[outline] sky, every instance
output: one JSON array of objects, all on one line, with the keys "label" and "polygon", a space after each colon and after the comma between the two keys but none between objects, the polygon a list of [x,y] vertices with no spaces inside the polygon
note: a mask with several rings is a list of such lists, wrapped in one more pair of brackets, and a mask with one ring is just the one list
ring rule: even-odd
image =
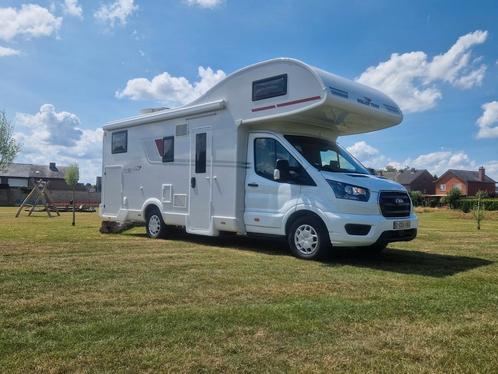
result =
[{"label": "sky", "polygon": [[188,103],[230,73],[253,63],[277,57],[293,57],[312,65],[381,90],[398,103],[405,115],[401,125],[372,133],[341,137],[338,141],[369,167],[380,168],[387,166],[425,168],[437,176],[450,168],[476,170],[483,164],[488,175],[498,181],[498,7],[495,1],[350,1],[168,0],[80,0],[18,1],[0,0],[0,106],[15,128],[15,137],[23,146],[15,162],[48,164],[51,160],[60,164],[79,163],[82,182],[95,182],[96,176],[101,174],[101,128],[106,122],[135,115],[143,108],[162,106],[174,107]]}]

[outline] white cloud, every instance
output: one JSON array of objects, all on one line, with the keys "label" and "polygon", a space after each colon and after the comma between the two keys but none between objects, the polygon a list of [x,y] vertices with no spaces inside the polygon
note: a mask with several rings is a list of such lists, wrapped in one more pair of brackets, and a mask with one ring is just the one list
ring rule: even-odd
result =
[{"label": "white cloud", "polygon": [[64,2],[63,9],[64,13],[73,16],[80,18],[84,17],[83,16],[83,10],[81,6],[78,2],[78,0],[65,0]]},{"label": "white cloud", "polygon": [[0,46],[0,57],[14,56],[20,54],[20,52],[21,51],[6,47],[4,47]]},{"label": "white cloud", "polygon": [[472,59],[472,48],[485,42],[487,38],[487,31],[478,30],[460,37],[447,52],[434,56],[431,61],[424,51],[407,52],[402,54],[393,53],[389,60],[380,63],[376,66],[371,66],[357,78],[358,82],[377,88],[392,97],[405,112],[419,112],[433,108],[442,97],[442,93],[438,83],[445,82],[460,89],[467,89],[480,85],[486,72],[487,66],[480,63],[480,58]]},{"label": "white cloud", "polygon": [[38,113],[34,115],[22,113],[16,114],[16,123],[22,126],[31,128],[36,130],[40,138],[49,144],[67,146],[74,146],[81,137],[83,132],[79,129],[80,122],[77,116],[68,112],[56,112],[54,106],[50,104],[43,104]]},{"label": "white cloud", "polygon": [[19,10],[11,7],[4,8],[0,8],[0,39],[8,41],[18,36],[22,36],[26,38],[48,36],[56,34],[62,23],[62,17],[56,17],[47,9],[38,5],[32,4],[23,4]]},{"label": "white cloud", "polygon": [[379,154],[379,150],[371,146],[364,141],[360,141],[355,143],[351,146],[347,147],[347,150],[355,156],[355,157],[363,159],[369,157]]},{"label": "white cloud", "polygon": [[[383,169],[387,166],[391,166],[397,169],[402,169],[407,167],[419,169],[427,169],[432,174],[436,174],[440,176],[449,169],[457,169],[477,171],[480,164],[470,158],[468,154],[462,151],[442,150],[419,155],[413,158],[408,158],[403,161],[396,161],[383,154],[377,149],[364,141],[358,141],[346,149],[362,162],[365,166],[377,169]],[[484,163],[486,170],[486,174],[498,182],[498,161],[492,160]]]},{"label": "white cloud", "polygon": [[209,8],[211,9],[216,7],[220,5],[223,1],[224,0],[186,0],[186,3],[191,6],[198,6],[202,8]]},{"label": "white cloud", "polygon": [[479,130],[477,134],[477,138],[493,138],[498,137],[498,101],[492,101],[482,105],[483,113],[481,117],[475,123],[479,126]]},{"label": "white cloud", "polygon": [[166,72],[160,74],[149,80],[145,78],[136,78],[128,81],[124,89],[115,93],[116,97],[121,98],[127,97],[133,100],[154,100],[172,106],[185,104],[195,99],[204,93],[215,84],[221,80],[227,75],[221,70],[213,71],[210,67],[206,68],[199,66],[198,73],[200,79],[192,84],[184,77],[175,77]]},{"label": "white cloud", "polygon": [[94,14],[95,18],[103,22],[107,23],[113,28],[118,21],[121,25],[125,25],[129,16],[138,9],[138,5],[134,5],[134,0],[117,0],[112,3],[108,4],[102,4],[99,8]]},{"label": "white cloud", "polygon": [[404,167],[405,166],[413,167],[417,169],[428,169],[433,174],[440,175],[449,169],[476,170],[478,167],[475,161],[471,160],[469,156],[464,151],[437,151],[430,153],[421,155],[413,159],[408,159],[403,162]]},{"label": "white cloud", "polygon": [[485,169],[485,173],[494,180],[498,182],[498,160],[491,160],[493,161],[489,161],[484,164]]},{"label": "white cloud", "polygon": [[385,156],[381,154],[379,150],[370,145],[364,141],[359,141],[348,147],[347,146],[347,151],[349,152],[359,160],[367,167],[376,169],[380,169],[384,168],[388,165],[398,168],[399,164]]},{"label": "white cloud", "polygon": [[15,139],[22,144],[22,149],[15,161],[20,162],[47,164],[53,161],[60,165],[67,165],[73,163],[79,163],[81,181],[95,183],[95,177],[101,173],[102,129],[91,130],[79,128],[80,122],[79,118],[74,114],[66,112],[56,112],[54,106],[50,104],[46,104],[41,107],[39,112],[33,115],[19,112],[16,116],[16,130]]}]

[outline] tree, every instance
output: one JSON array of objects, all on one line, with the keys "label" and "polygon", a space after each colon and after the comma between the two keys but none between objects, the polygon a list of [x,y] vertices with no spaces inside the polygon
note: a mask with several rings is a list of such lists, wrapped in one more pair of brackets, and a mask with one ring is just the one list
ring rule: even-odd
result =
[{"label": "tree", "polygon": [[423,205],[424,201],[423,194],[419,191],[411,191],[410,194],[413,206],[419,206]]},{"label": "tree", "polygon": [[20,145],[16,143],[15,139],[12,137],[13,133],[13,128],[8,121],[4,112],[0,110],[0,171],[5,169],[8,164],[13,161],[16,156],[20,150]]},{"label": "tree", "polygon": [[448,193],[445,198],[445,201],[451,209],[456,209],[457,207],[458,202],[461,197],[461,193],[459,188],[453,187]]},{"label": "tree", "polygon": [[489,197],[487,192],[482,190],[479,190],[475,195],[476,198],[479,199],[483,199]]},{"label": "tree", "polygon": [[65,180],[67,184],[71,187],[72,187],[72,203],[73,201],[72,207],[73,215],[72,220],[72,224],[74,227],[75,223],[75,188],[79,180],[79,168],[77,164],[73,164],[68,167],[65,174]]},{"label": "tree", "polygon": [[485,207],[482,203],[481,201],[482,197],[480,193],[479,195],[475,195],[477,196],[477,202],[472,212],[477,224],[477,230],[480,230],[481,226],[481,222],[485,217]]}]

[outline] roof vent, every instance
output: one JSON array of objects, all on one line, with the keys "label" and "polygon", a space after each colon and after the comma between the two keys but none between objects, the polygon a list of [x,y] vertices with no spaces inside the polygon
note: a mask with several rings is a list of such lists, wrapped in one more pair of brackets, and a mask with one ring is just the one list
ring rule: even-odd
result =
[{"label": "roof vent", "polygon": [[154,108],[144,108],[140,110],[140,114],[149,114],[160,111],[170,109],[166,107],[156,107]]}]

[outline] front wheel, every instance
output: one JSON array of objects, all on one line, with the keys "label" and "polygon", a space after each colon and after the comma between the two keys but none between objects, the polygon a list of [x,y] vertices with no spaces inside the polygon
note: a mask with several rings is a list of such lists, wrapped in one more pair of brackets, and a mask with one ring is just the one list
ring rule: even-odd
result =
[{"label": "front wheel", "polygon": [[161,238],[165,237],[166,231],[166,226],[163,220],[161,213],[158,208],[153,208],[149,213],[146,218],[146,230],[148,237],[154,239]]},{"label": "front wheel", "polygon": [[296,220],[291,226],[288,233],[288,242],[292,253],[298,258],[311,260],[312,259],[316,259],[323,255],[326,250],[330,248],[330,241],[326,227],[319,219],[312,217],[303,217]]}]

